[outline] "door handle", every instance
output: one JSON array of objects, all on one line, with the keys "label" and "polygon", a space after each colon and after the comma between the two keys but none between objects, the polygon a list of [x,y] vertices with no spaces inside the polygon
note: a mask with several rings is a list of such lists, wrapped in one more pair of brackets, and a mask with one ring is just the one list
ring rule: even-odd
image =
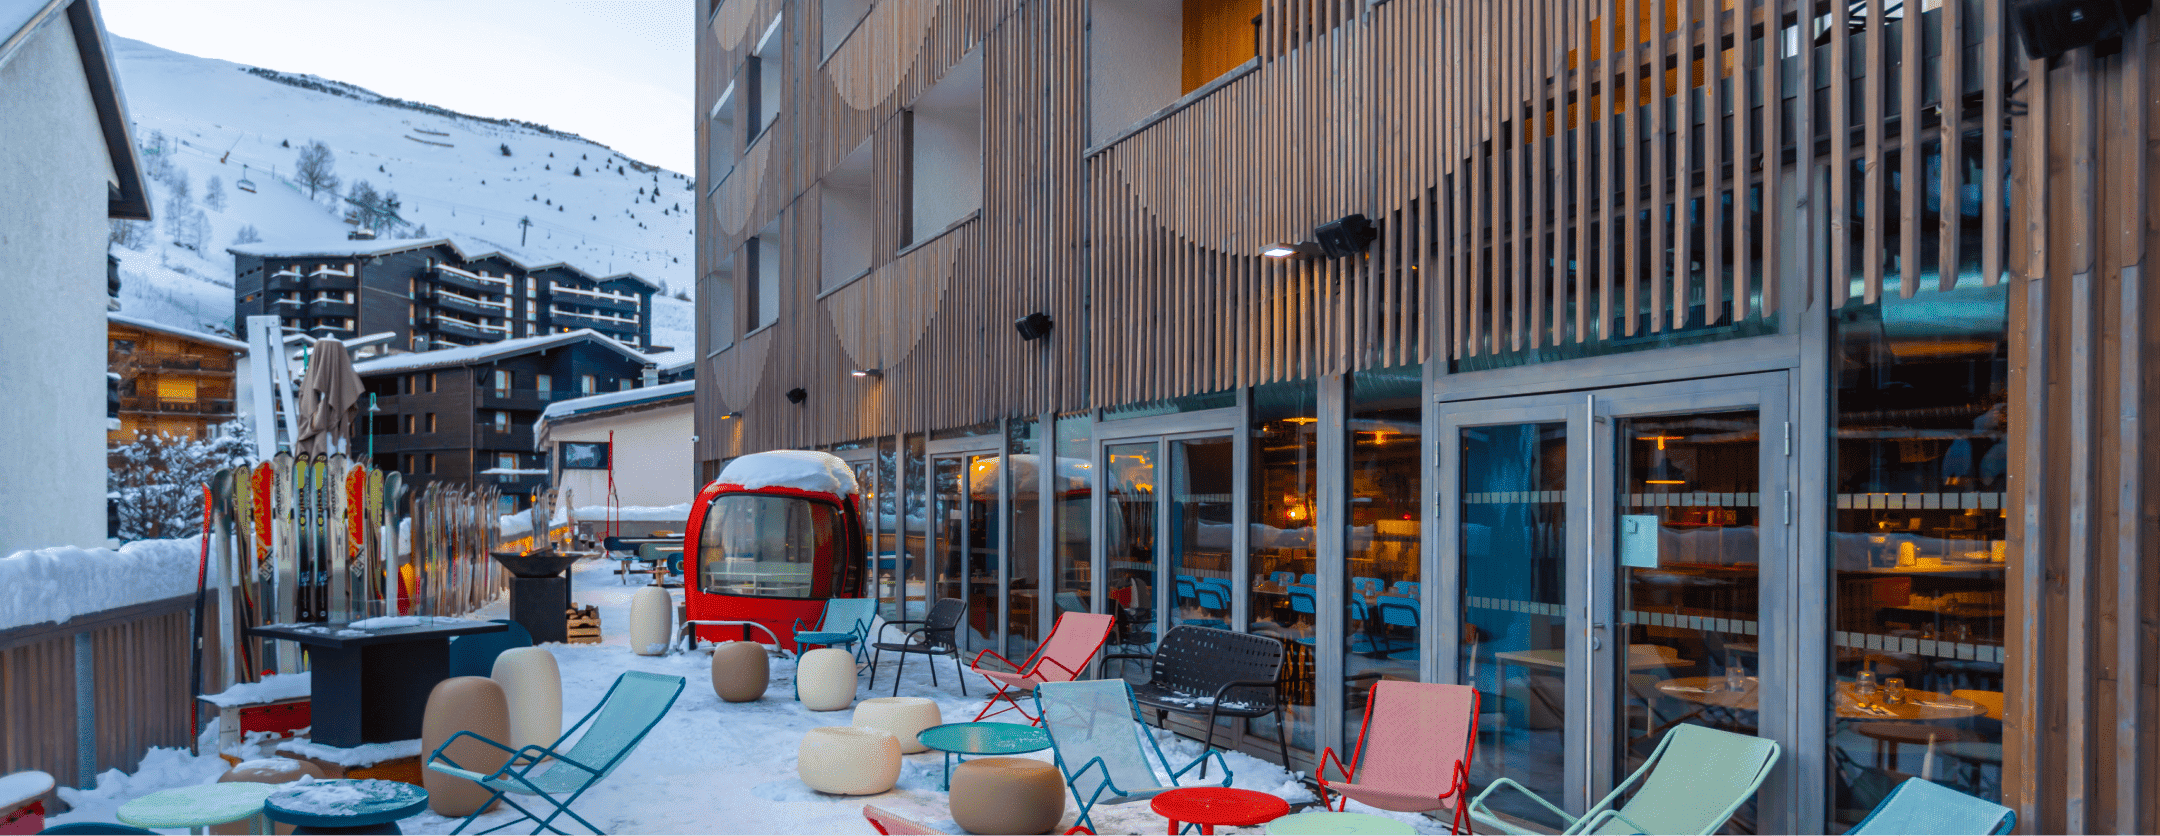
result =
[{"label": "door handle", "polygon": [[1596,651],[1602,649],[1602,635],[1608,628],[1608,624],[1601,622],[1597,622],[1590,625],[1591,633],[1589,637],[1591,650]]}]

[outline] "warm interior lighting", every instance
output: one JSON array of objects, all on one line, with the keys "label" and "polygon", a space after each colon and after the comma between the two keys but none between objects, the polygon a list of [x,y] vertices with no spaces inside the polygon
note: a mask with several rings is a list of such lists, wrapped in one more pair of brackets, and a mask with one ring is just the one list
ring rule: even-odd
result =
[{"label": "warm interior lighting", "polygon": [[1665,441],[1670,440],[1685,440],[1683,436],[1673,436],[1656,435],[1647,437],[1638,437],[1637,440],[1655,441],[1657,445],[1657,454],[1649,473],[1644,481],[1645,485],[1685,485],[1686,481],[1678,477],[1685,475],[1667,459],[1665,453]]},{"label": "warm interior lighting", "polygon": [[1282,419],[1288,423],[1297,424],[1305,424],[1314,423],[1318,420],[1313,417],[1291,417]]},{"label": "warm interior lighting", "polygon": [[740,418],[741,414],[738,410],[733,412],[729,412],[719,416],[719,420],[728,420]]}]

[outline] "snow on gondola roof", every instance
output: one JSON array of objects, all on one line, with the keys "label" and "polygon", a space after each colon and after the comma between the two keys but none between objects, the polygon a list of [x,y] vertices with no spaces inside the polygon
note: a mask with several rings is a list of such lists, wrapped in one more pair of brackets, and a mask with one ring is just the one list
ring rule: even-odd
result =
[{"label": "snow on gondola roof", "polygon": [[745,455],[730,462],[715,481],[723,485],[738,485],[747,490],[781,488],[844,497],[859,494],[859,489],[853,470],[841,459],[823,452],[795,450],[778,450]]}]

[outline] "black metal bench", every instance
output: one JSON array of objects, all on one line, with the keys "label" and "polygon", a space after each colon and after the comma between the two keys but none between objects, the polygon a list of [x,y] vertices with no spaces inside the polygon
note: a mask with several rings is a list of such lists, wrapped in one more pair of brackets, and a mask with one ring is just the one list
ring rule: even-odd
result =
[{"label": "black metal bench", "polygon": [[[1132,685],[1137,702],[1156,711],[1158,726],[1166,722],[1168,713],[1205,716],[1205,745],[1211,745],[1217,717],[1255,718],[1277,713],[1281,704],[1278,691],[1285,649],[1281,642],[1273,637],[1181,624],[1166,633],[1154,654],[1112,654],[1104,657],[1106,666],[1111,660],[1150,659],[1149,680]],[[1290,767],[1281,715],[1276,722],[1278,743],[1286,770]]]}]

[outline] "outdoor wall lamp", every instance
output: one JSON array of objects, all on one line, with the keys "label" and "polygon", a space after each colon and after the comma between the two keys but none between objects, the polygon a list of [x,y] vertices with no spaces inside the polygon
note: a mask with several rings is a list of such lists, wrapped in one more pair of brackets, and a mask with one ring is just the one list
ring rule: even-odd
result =
[{"label": "outdoor wall lamp", "polygon": [[1275,259],[1286,259],[1297,258],[1317,254],[1317,246],[1310,243],[1302,242],[1279,242],[1266,245],[1261,251],[1260,256]]},{"label": "outdoor wall lamp", "polygon": [[800,387],[789,389],[785,394],[787,400],[793,404],[802,404],[807,398],[807,391]]},{"label": "outdoor wall lamp", "polygon": [[1054,320],[1045,312],[1034,312],[1015,320],[1014,325],[1023,341],[1033,341],[1048,336],[1054,327]]},{"label": "outdoor wall lamp", "polygon": [[1271,243],[1263,247],[1260,254],[1264,257],[1276,259],[1307,258],[1341,258],[1362,253],[1377,239],[1378,232],[1371,220],[1362,214],[1352,214],[1321,225],[1313,230],[1311,241]]},{"label": "outdoor wall lamp", "polygon": [[739,419],[742,414],[738,411],[732,411],[719,416],[719,420],[726,420]]},{"label": "outdoor wall lamp", "polygon": [[872,369],[861,369],[851,370],[850,374],[854,377],[859,378],[871,378],[882,379],[882,372],[878,369],[870,368]]}]

